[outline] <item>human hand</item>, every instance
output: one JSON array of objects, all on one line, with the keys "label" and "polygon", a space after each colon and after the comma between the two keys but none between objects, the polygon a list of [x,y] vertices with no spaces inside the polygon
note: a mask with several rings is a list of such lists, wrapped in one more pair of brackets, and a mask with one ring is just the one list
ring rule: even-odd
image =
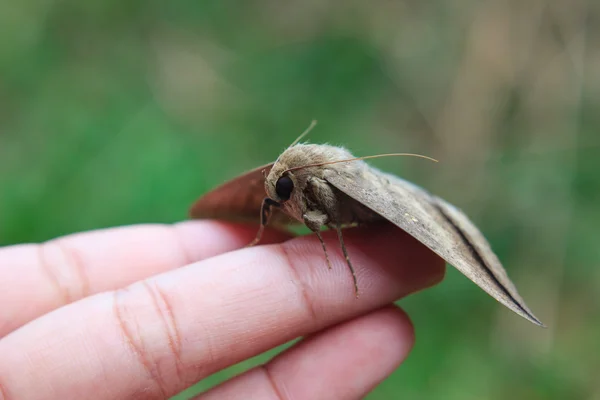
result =
[{"label": "human hand", "polygon": [[445,270],[443,261],[398,228],[387,226],[345,230],[345,239],[358,276],[360,297],[355,299],[352,281],[334,235],[324,234],[334,269],[328,270],[319,241],[312,236],[289,239],[283,232],[266,231],[263,246],[237,250],[253,239],[256,228],[210,221],[188,221],[171,226],[141,225],[76,234],[38,245],[20,245],[0,248],[0,399],[165,399],[217,371],[302,335],[304,339],[266,364],[234,378],[199,396],[203,399],[249,398],[264,399],[360,399],[397,367],[407,355],[413,343],[413,327],[405,314],[390,302],[441,281]]}]

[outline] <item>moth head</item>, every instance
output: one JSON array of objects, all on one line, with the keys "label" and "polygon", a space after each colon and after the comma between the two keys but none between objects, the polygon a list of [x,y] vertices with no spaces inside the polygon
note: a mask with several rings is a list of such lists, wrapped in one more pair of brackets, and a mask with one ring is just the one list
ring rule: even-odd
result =
[{"label": "moth head", "polygon": [[297,175],[293,172],[284,172],[285,170],[278,167],[277,169],[273,168],[265,181],[265,188],[267,196],[285,210],[285,212],[293,218],[300,219],[305,210],[305,201],[303,193],[303,189]]},{"label": "moth head", "polygon": [[305,184],[304,174],[300,171],[289,171],[291,158],[284,152],[275,163],[265,179],[265,190],[269,198],[281,204],[294,199],[299,190],[301,191]]},{"label": "moth head", "polygon": [[324,168],[321,166],[315,166],[315,164],[320,164],[328,161],[351,157],[351,154],[342,148],[325,145],[303,144],[298,144],[289,148],[282,153],[274,164],[271,170],[265,180],[265,189],[268,196],[273,200],[279,203],[284,203],[289,201],[297,203],[302,203],[303,193],[312,177],[322,178]]}]

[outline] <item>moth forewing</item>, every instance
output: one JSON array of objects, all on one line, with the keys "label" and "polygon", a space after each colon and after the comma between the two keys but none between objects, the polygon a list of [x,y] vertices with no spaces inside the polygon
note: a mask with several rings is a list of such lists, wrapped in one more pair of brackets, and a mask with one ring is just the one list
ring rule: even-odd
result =
[{"label": "moth forewing", "polygon": [[528,308],[511,281],[485,238],[470,220],[458,209],[440,198],[431,195],[420,187],[393,175],[382,172],[364,163],[361,168],[347,169],[331,169],[325,172],[326,179],[337,188],[410,234],[455,267],[494,298],[518,314],[535,324],[544,326]]},{"label": "moth forewing", "polygon": [[264,179],[263,170],[270,171],[274,163],[271,163],[264,166],[256,168],[224,183],[198,199],[191,207],[189,213],[192,218],[203,218],[226,219],[256,221],[264,196]]},{"label": "moth forewing", "polygon": [[470,264],[465,270],[463,265],[457,268],[491,295],[507,307],[523,317],[540,326],[545,326],[532,312],[519,294],[515,286],[508,276],[498,258],[483,235],[468,217],[459,209],[439,197],[433,197],[434,202],[444,216],[453,226],[463,242],[469,247],[473,256],[481,267],[471,268]]},{"label": "moth forewing", "polygon": [[[189,214],[192,218],[203,219],[214,219],[225,220],[234,222],[255,223],[260,220],[261,205],[265,196],[264,184],[265,176],[273,166],[273,162],[252,170],[226,182],[199,198],[190,208]],[[294,222],[289,216],[279,210],[273,210],[270,220],[270,226],[281,228]]]},{"label": "moth forewing", "polygon": [[[485,238],[472,222],[460,210],[443,200],[430,194],[420,187],[391,174],[385,173],[361,161],[356,161],[348,151],[342,148],[326,145],[295,144],[282,153],[275,163],[256,169],[229,182],[202,197],[192,208],[192,216],[202,218],[222,218],[232,220],[261,219],[263,226],[267,218],[261,217],[261,205],[266,194],[272,209],[271,222],[280,225],[296,220],[302,222],[318,236],[327,257],[326,247],[318,231],[323,226],[338,230],[339,239],[355,282],[355,291],[359,292],[353,268],[343,242],[341,227],[352,223],[366,223],[380,219],[386,219],[414,237],[455,267],[493,297],[513,311],[535,324],[544,326],[526,305]],[[261,171],[266,168],[268,173],[265,179]]]}]

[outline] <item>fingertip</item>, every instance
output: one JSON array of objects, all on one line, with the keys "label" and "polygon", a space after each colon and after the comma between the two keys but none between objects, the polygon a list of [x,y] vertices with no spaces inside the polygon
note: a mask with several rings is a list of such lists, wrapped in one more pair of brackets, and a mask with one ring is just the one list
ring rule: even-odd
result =
[{"label": "fingertip", "polygon": [[408,314],[401,308],[393,304],[380,309],[377,316],[381,325],[386,327],[385,337],[381,337],[381,343],[386,343],[385,347],[386,351],[395,351],[395,357],[390,357],[391,360],[395,359],[396,366],[405,360],[410,353],[415,343],[415,328]]},{"label": "fingertip", "polygon": [[364,315],[311,335],[277,356],[265,365],[253,369],[202,394],[198,399],[245,398],[363,398],[378,384],[391,374],[408,356],[414,344],[414,328],[406,313],[394,305],[389,305]]},{"label": "fingertip", "polygon": [[425,245],[403,230],[388,222],[375,224],[366,228],[352,229],[348,231],[350,243],[369,256],[376,264],[391,267],[390,272],[400,279],[411,284],[412,292],[422,290],[438,284],[444,279],[446,268],[445,261]]},{"label": "fingertip", "polygon": [[394,305],[390,305],[310,336],[293,348],[283,353],[271,361],[267,367],[279,393],[286,393],[303,398],[362,398],[372,390],[395,370],[409,356],[415,341],[414,328],[406,313]]},{"label": "fingertip", "polygon": [[[393,280],[399,284],[404,296],[436,285],[444,279],[446,268],[445,261],[422,243],[401,229],[389,223],[377,223],[368,226],[344,229],[343,235],[347,250],[357,276],[360,294],[370,290],[375,285],[379,285],[383,281]],[[310,263],[320,258],[325,259],[320,244],[314,235],[304,237],[285,242],[285,246],[292,249],[297,258],[305,263]],[[327,250],[332,261],[338,265],[337,271],[348,274],[348,267],[341,249],[341,245],[335,232],[328,231],[323,234]],[[320,276],[325,274],[320,267],[317,272]]]}]

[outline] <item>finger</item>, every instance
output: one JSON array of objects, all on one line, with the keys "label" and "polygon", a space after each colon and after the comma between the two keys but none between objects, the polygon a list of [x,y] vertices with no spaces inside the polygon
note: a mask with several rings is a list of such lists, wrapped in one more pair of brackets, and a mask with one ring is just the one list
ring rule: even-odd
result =
[{"label": "finger", "polygon": [[406,314],[398,308],[391,306],[374,312],[334,327],[301,342],[263,366],[255,368],[223,384],[196,398],[200,400],[249,398],[268,400],[289,399],[360,399],[370,392],[373,388],[396,369],[409,353],[414,342],[414,333],[412,325]]},{"label": "finger", "polygon": [[[39,245],[33,244],[12,246],[0,249],[0,278],[3,288],[0,292],[0,302],[2,309],[0,316],[0,337],[33,319],[63,305],[95,293],[119,288],[143,278],[238,248],[248,244],[256,233],[256,227],[211,221],[189,221],[171,225],[138,225],[74,234]],[[265,243],[273,243],[290,237],[283,232],[269,231],[265,236]]]},{"label": "finger", "polygon": [[[81,398],[93,393],[96,398],[129,398],[143,393],[148,398],[170,396],[211,373],[295,338],[382,306],[400,297],[440,281],[444,272],[444,261],[402,231],[388,227],[371,230],[350,230],[346,241],[357,271],[362,296],[356,300],[346,264],[339,251],[331,251],[333,270],[327,269],[320,244],[314,237],[297,238],[280,245],[261,246],[223,254],[146,280],[114,293],[99,294],[61,308],[30,323],[0,340],[0,384],[11,398],[37,399],[41,397]],[[329,249],[336,249],[335,237],[328,234],[325,241]],[[40,392],[31,382],[50,389]]]}]

